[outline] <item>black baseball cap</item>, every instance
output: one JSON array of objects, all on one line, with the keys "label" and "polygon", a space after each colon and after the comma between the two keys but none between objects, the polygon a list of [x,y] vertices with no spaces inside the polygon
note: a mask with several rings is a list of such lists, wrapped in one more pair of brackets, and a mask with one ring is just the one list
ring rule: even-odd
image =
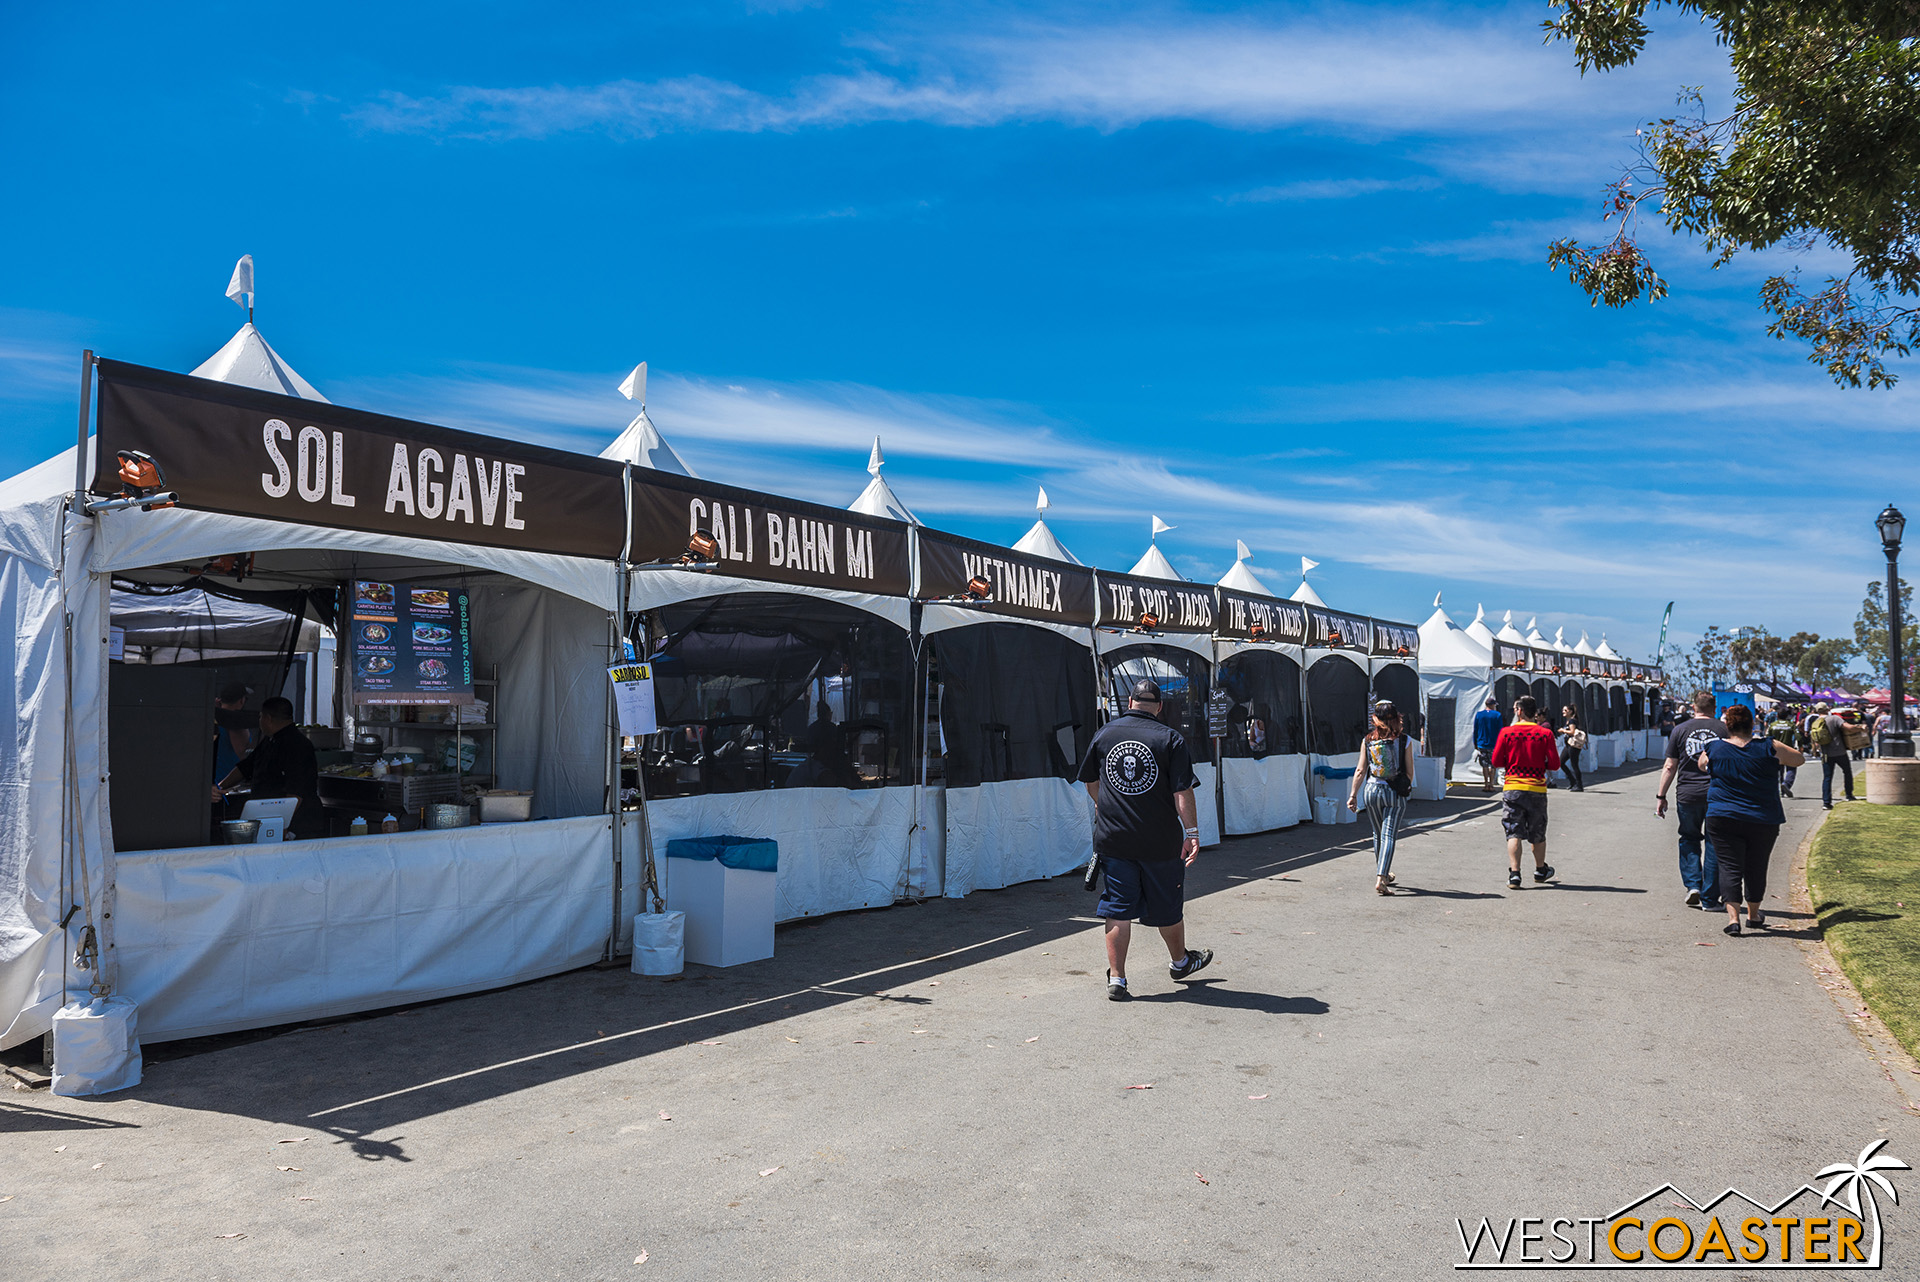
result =
[{"label": "black baseball cap", "polygon": [[1141,678],[1133,683],[1129,695],[1130,701],[1158,703],[1162,701],[1162,692],[1157,683],[1150,678]]}]

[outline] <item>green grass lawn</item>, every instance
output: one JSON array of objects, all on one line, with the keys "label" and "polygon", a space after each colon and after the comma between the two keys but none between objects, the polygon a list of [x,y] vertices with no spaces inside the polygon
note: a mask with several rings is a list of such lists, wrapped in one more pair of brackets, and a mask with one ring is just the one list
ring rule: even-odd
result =
[{"label": "green grass lawn", "polygon": [[1828,817],[1811,845],[1807,872],[1811,901],[1827,942],[1846,975],[1861,992],[1868,1005],[1912,1054],[1920,1055],[1920,807],[1862,804],[1840,806]]}]

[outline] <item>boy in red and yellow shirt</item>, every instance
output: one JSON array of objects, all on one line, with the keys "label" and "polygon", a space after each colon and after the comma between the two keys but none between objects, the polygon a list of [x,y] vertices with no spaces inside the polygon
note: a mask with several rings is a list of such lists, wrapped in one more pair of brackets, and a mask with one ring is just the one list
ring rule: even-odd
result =
[{"label": "boy in red and yellow shirt", "polygon": [[1500,730],[1492,755],[1492,765],[1505,771],[1502,799],[1502,821],[1507,840],[1509,889],[1521,887],[1520,863],[1522,842],[1531,843],[1535,867],[1533,877],[1536,883],[1548,882],[1556,872],[1546,861],[1547,805],[1547,773],[1562,768],[1552,730],[1537,723],[1538,711],[1536,699],[1525,694],[1515,701],[1515,723]]}]

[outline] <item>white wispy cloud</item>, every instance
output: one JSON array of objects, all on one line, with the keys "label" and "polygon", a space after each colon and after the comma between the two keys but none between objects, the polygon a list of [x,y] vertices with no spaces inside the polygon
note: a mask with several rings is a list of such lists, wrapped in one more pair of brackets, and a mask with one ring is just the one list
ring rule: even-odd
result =
[{"label": "white wispy cloud", "polygon": [[584,130],[628,138],[689,131],[764,132],[908,121],[967,128],[1047,120],[1112,131],[1158,120],[1192,120],[1240,130],[1309,126],[1378,133],[1444,135],[1463,128],[1534,129],[1547,114],[1563,129],[1571,118],[1613,121],[1642,82],[1670,86],[1683,66],[1697,83],[1703,57],[1711,74],[1712,48],[1683,29],[1654,46],[1639,67],[1610,77],[1579,77],[1565,48],[1541,46],[1534,12],[1518,8],[1464,20],[1410,8],[1321,10],[1314,15],[1264,19],[1189,13],[1056,25],[1014,18],[989,31],[990,13],[965,30],[891,33],[884,39],[850,36],[847,65],[764,88],[706,75],[625,78],[587,85],[454,86],[423,93],[390,92],[351,110],[351,118],[374,130],[502,139],[534,139]]}]

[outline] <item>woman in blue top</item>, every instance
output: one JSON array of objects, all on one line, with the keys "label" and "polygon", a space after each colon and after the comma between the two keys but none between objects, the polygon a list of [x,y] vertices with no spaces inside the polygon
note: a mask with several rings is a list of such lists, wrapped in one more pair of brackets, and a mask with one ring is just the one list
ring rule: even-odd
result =
[{"label": "woman in blue top", "polygon": [[1697,760],[1700,771],[1709,775],[1705,833],[1718,860],[1720,896],[1730,918],[1723,933],[1740,936],[1739,903],[1746,901],[1748,926],[1759,930],[1767,924],[1761,908],[1770,853],[1784,820],[1778,781],[1778,767],[1796,768],[1805,761],[1800,751],[1770,738],[1755,739],[1752,709],[1734,704],[1722,713],[1727,737],[1709,742]]}]

